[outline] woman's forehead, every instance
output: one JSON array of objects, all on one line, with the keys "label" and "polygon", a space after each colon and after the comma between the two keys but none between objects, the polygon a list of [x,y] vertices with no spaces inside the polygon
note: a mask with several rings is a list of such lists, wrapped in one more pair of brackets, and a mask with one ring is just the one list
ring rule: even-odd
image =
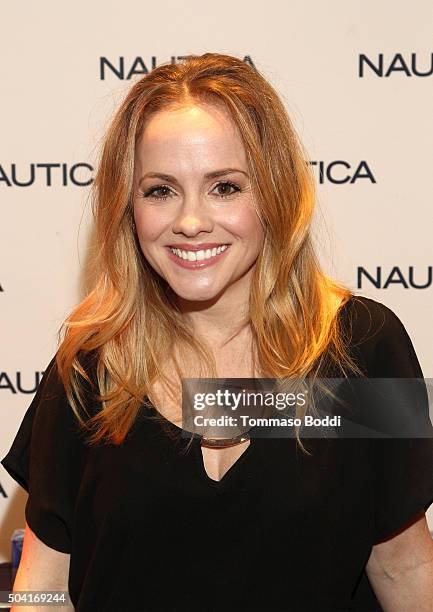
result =
[{"label": "woman's forehead", "polygon": [[194,105],[178,108],[161,110],[150,117],[145,123],[140,139],[149,142],[162,139],[170,141],[176,138],[181,138],[188,134],[195,133],[201,138],[208,136],[212,138],[237,135],[237,127],[226,109],[208,105]]},{"label": "woman's forehead", "polygon": [[[137,143],[137,162],[143,166],[150,164],[157,164],[164,167],[164,171],[168,173],[167,167],[171,165],[175,167],[183,166],[187,167],[191,164],[203,166],[203,171],[213,171],[215,165],[230,166],[245,166],[246,162],[244,147],[236,127],[228,117],[200,107],[190,108],[160,112],[150,119]],[[163,169],[149,169],[155,172]]]}]

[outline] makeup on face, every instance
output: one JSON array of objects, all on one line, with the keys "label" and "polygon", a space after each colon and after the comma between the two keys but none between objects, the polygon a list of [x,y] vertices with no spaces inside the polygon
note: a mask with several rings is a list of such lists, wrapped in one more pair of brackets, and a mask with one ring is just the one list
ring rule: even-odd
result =
[{"label": "makeup on face", "polygon": [[209,299],[234,283],[249,283],[248,273],[254,264],[263,245],[263,230],[254,206],[244,146],[236,127],[228,113],[212,107],[195,106],[181,109],[162,111],[148,121],[136,148],[136,185],[134,201],[134,215],[138,238],[143,253],[150,264],[169,284],[176,293],[186,299],[195,300]]}]

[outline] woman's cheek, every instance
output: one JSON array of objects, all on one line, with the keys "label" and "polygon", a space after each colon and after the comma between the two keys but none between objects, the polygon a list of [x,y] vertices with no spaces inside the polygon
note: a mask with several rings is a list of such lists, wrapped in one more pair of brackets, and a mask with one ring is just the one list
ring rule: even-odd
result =
[{"label": "woman's cheek", "polygon": [[230,215],[227,215],[224,224],[228,231],[242,240],[254,241],[261,243],[263,239],[263,231],[259,219],[254,210],[244,209],[243,210],[235,212]]},{"label": "woman's cheek", "polygon": [[165,229],[170,226],[170,216],[165,213],[151,209],[139,211],[136,215],[136,225],[139,237],[145,242],[151,242],[156,241]]}]

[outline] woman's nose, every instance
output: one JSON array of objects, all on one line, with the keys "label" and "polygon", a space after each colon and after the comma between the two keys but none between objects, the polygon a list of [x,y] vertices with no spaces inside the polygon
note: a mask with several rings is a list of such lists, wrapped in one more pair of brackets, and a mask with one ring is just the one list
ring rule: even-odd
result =
[{"label": "woman's nose", "polygon": [[213,228],[213,224],[210,211],[205,203],[200,196],[194,195],[192,196],[185,196],[172,225],[172,229],[174,233],[182,233],[186,235],[194,235],[202,231],[210,232]]}]

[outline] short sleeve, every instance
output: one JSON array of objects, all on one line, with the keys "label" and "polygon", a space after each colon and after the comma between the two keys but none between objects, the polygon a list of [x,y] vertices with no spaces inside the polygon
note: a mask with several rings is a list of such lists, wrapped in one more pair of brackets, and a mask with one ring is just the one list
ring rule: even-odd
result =
[{"label": "short sleeve", "polygon": [[375,511],[374,543],[390,538],[401,530],[420,514],[426,511],[433,501],[433,444],[432,425],[430,420],[428,395],[422,371],[412,342],[402,322],[392,310],[384,306],[385,321],[375,348],[373,376],[379,378],[415,378],[422,379],[421,383],[423,391],[413,410],[422,411],[423,415],[417,414],[426,423],[430,437],[396,438],[382,438],[376,440]]},{"label": "short sleeve", "polygon": [[70,553],[75,502],[80,480],[85,453],[85,445],[80,435],[78,422],[70,406],[53,356],[43,375],[34,397],[24,416],[15,438],[9,451],[0,462],[8,472],[29,494],[25,509],[25,515],[27,523],[40,540],[50,547],[61,552]]}]

